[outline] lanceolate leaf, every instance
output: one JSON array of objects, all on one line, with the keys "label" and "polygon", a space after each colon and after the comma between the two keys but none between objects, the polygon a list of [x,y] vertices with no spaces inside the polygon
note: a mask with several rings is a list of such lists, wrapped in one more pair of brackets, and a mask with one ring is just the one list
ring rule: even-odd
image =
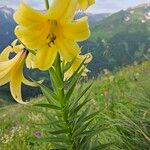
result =
[{"label": "lanceolate leaf", "polygon": [[56,94],[47,87],[41,84],[39,84],[40,88],[41,88],[42,92],[48,101],[48,102],[52,104],[56,104],[59,105],[58,99],[59,100]]},{"label": "lanceolate leaf", "polygon": [[66,133],[69,131],[65,129],[61,129],[63,130],[51,131],[49,131],[49,133],[54,135]]},{"label": "lanceolate leaf", "polygon": [[53,69],[55,68],[51,68],[49,72],[50,72],[51,78],[52,82],[53,80],[53,85],[57,87],[54,88],[58,87],[56,88],[62,88],[63,87],[63,83],[60,76],[58,76],[57,72]]},{"label": "lanceolate leaf", "polygon": [[92,118],[91,120],[86,123],[77,129],[73,131],[73,137],[74,137],[80,134],[87,129],[87,128],[93,120]]},{"label": "lanceolate leaf", "polygon": [[65,65],[63,69],[63,73],[67,72],[70,68],[74,62],[74,59],[73,61],[69,62]]},{"label": "lanceolate leaf", "polygon": [[75,108],[72,113],[73,113],[77,114],[80,109],[84,107],[82,106],[85,106],[86,103],[90,101],[91,100],[84,100],[83,102],[76,107]]},{"label": "lanceolate leaf", "polygon": [[44,137],[42,138],[31,138],[30,141],[35,142],[49,142],[54,143],[57,142],[55,143],[60,142],[67,143],[67,142],[65,138],[57,137]]},{"label": "lanceolate leaf", "polygon": [[80,95],[79,94],[75,101],[78,102],[85,94],[91,87],[93,83],[92,83],[84,90],[83,91]]},{"label": "lanceolate leaf", "polygon": [[94,146],[93,145],[92,150],[102,150],[107,149],[114,143],[107,143],[105,144],[101,144],[98,146]]},{"label": "lanceolate leaf", "polygon": [[68,101],[72,94],[76,86],[78,80],[75,80],[70,87],[66,94],[65,99],[67,101]]},{"label": "lanceolate leaf", "polygon": [[85,58],[78,68],[74,73],[68,80],[69,83],[72,79],[73,78],[76,76],[82,67],[84,63],[86,60]]},{"label": "lanceolate leaf", "polygon": [[36,106],[48,108],[57,110],[61,110],[61,107],[55,106],[57,105],[45,104],[36,104],[33,106]]},{"label": "lanceolate leaf", "polygon": [[91,113],[93,114],[88,115],[89,109],[88,107],[81,115],[77,121],[74,127],[76,129],[77,129],[85,122],[90,120],[91,119],[95,118],[97,114],[98,116],[99,112]]}]

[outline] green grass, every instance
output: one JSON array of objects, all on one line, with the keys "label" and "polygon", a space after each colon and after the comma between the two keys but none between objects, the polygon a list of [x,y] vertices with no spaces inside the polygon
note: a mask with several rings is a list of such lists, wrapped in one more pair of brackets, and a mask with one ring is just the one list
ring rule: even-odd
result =
[{"label": "green grass", "polygon": [[[125,149],[134,150],[148,150],[150,146],[150,78],[150,61],[147,61],[141,64],[127,67],[123,69],[116,73],[111,73],[106,70],[104,75],[93,80],[95,81],[91,90],[90,96],[92,100],[89,106],[94,110],[100,110],[100,114],[97,118],[96,122],[107,128],[98,135],[99,141],[102,143],[112,143],[109,149],[112,150],[127,150]],[[13,105],[1,108],[0,111],[0,150],[40,150],[51,149],[50,144],[46,143],[37,143],[32,141],[30,137],[39,137],[48,133],[40,129],[40,124],[49,123],[44,114],[45,109],[38,109],[31,105],[46,100],[42,97],[33,100],[31,104],[26,105]],[[55,111],[48,111],[52,115],[55,117]],[[88,85],[90,81],[83,85],[83,86]],[[78,88],[77,91],[78,94]]]}]

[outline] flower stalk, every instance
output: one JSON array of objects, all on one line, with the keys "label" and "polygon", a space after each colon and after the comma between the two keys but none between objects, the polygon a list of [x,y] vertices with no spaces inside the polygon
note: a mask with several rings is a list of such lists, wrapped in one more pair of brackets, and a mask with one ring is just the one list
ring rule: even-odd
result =
[{"label": "flower stalk", "polygon": [[46,11],[47,10],[49,9],[49,0],[45,0]]},{"label": "flower stalk", "polygon": [[78,149],[85,150],[90,150],[92,149],[98,144],[97,139],[92,140],[92,139],[101,129],[94,122],[95,119],[99,112],[91,112],[91,108],[89,104],[90,100],[88,95],[87,94],[92,84],[91,84],[81,91],[81,87],[77,94],[75,94],[77,91],[76,87],[78,83],[85,68],[83,67],[85,59],[78,68],[76,72],[68,79],[67,80],[64,78],[66,70],[70,69],[71,65],[68,68],[68,64],[63,67],[62,63],[63,63],[61,59],[59,54],[57,54],[57,56],[53,65],[49,70],[51,83],[52,85],[52,90],[45,86],[41,84],[39,84],[40,87],[47,100],[48,103],[40,104],[36,104],[36,106],[43,107],[55,111],[55,116],[54,118],[53,114],[49,117],[56,123],[54,124],[52,123],[46,128],[50,134],[48,137],[43,137],[41,140],[43,141],[48,139],[52,145],[53,150],[54,149],[58,149],[60,148],[68,150],[80,150]]}]

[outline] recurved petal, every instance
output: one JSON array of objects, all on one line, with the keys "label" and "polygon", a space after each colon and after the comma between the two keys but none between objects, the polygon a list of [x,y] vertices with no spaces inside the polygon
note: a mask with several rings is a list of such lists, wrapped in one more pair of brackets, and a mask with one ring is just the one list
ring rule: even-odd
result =
[{"label": "recurved petal", "polygon": [[9,55],[11,51],[12,53],[12,48],[13,47],[9,46],[5,48],[0,55],[0,62],[9,60]]},{"label": "recurved petal", "polygon": [[17,45],[18,39],[17,39],[15,40],[11,43],[11,46],[14,47]]},{"label": "recurved petal", "polygon": [[17,78],[12,79],[11,77],[10,84],[10,90],[13,97],[18,103],[24,104],[27,103],[22,100],[21,91],[21,81],[22,79],[21,78],[17,76]]},{"label": "recurved petal", "polygon": [[37,87],[39,85],[35,82],[32,82],[28,80],[24,77],[22,78],[22,82],[26,85],[34,87]]},{"label": "recurved petal", "polygon": [[32,69],[36,68],[35,67],[34,63],[35,55],[34,55],[31,53],[29,53],[26,59],[26,64],[27,68]]},{"label": "recurved petal", "polygon": [[21,26],[17,26],[15,29],[15,33],[22,43],[26,45],[28,48],[32,49],[36,49],[37,47],[41,47],[42,44],[46,42],[46,39],[49,33],[49,29],[47,25],[39,26],[41,25],[37,26],[38,25],[34,26],[30,26],[30,28],[26,28]]},{"label": "recurved petal", "polygon": [[95,3],[95,0],[78,0],[79,6],[80,9],[85,10],[90,6]]},{"label": "recurved petal", "polygon": [[0,71],[0,79],[3,79],[4,77],[9,75],[10,76],[11,67],[9,67],[4,70]]},{"label": "recurved petal", "polygon": [[18,53],[20,50],[24,48],[25,47],[21,44],[17,45],[18,39],[15,40],[11,43],[12,49],[13,52]]},{"label": "recurved petal", "polygon": [[0,75],[0,86],[2,86],[9,82],[10,81],[10,77],[9,74],[4,75],[2,78]]},{"label": "recurved petal", "polygon": [[46,14],[42,14],[42,13],[34,9],[29,6],[24,2],[22,2],[19,7],[17,11],[14,14],[14,18],[17,23],[18,24],[23,26],[27,26],[25,27],[32,25],[30,24],[35,24],[41,22],[41,23],[46,21],[47,20],[47,16]]},{"label": "recurved petal", "polygon": [[66,39],[62,37],[59,37],[55,42],[57,47],[58,47],[60,53],[64,60],[66,60],[68,62],[72,61],[80,52],[80,48],[76,42],[75,41]]},{"label": "recurved petal", "polygon": [[22,101],[21,90],[21,84],[23,77],[23,69],[24,61],[24,57],[22,56],[20,60],[14,67],[11,72],[10,81],[10,90],[13,97],[18,103],[24,104],[26,103]]},{"label": "recurved petal", "polygon": [[63,22],[68,22],[74,18],[72,17],[74,17],[77,5],[77,0],[53,0],[53,2],[48,12],[49,19],[62,21]]},{"label": "recurved petal", "polygon": [[88,53],[84,55],[79,55],[78,59],[79,59],[83,61],[84,61],[85,58],[85,64],[87,64],[91,62],[93,57],[91,53]]},{"label": "recurved petal", "polygon": [[77,0],[70,0],[68,4],[64,14],[63,15],[60,20],[61,24],[65,24],[72,21],[74,18],[77,7]]},{"label": "recurved petal", "polygon": [[15,57],[10,60],[5,61],[1,62],[0,63],[0,72],[5,71],[3,70],[11,69],[16,63],[20,58],[20,57],[22,53],[20,51]]},{"label": "recurved petal", "polygon": [[35,67],[41,69],[39,70],[45,71],[49,69],[52,65],[55,59],[57,54],[57,50],[55,46],[51,44],[51,47],[50,47],[47,45],[38,50],[36,55],[35,58]]},{"label": "recurved petal", "polygon": [[82,18],[76,21],[74,21],[74,22],[63,26],[63,35],[68,39],[70,39],[78,41],[82,41],[86,39],[90,36],[90,32],[88,22],[88,17],[82,17]]}]

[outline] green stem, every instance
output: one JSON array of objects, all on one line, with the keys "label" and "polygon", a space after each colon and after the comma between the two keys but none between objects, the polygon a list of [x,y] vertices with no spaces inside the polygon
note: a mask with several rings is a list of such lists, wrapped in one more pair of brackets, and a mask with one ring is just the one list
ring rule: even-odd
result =
[{"label": "green stem", "polygon": [[49,9],[49,0],[45,0],[46,11],[47,10]]},{"label": "green stem", "polygon": [[67,100],[65,100],[65,96],[64,81],[64,75],[62,70],[61,61],[60,55],[58,53],[57,57],[55,65],[54,64],[57,73],[62,82],[62,85],[60,85],[61,89],[57,91],[60,93],[58,93],[62,100],[61,102],[62,108],[62,112],[63,116],[62,116],[64,121],[66,125],[65,124],[67,131],[68,129],[68,133],[67,134],[69,142],[68,143],[68,150],[72,150],[72,143],[73,145],[72,137],[72,133],[70,124],[68,116],[68,106],[69,108]]}]

